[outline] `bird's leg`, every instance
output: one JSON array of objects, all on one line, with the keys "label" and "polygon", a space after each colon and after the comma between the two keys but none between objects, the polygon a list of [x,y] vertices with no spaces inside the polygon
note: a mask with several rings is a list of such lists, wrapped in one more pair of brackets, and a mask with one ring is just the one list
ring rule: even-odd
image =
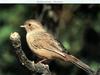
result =
[{"label": "bird's leg", "polygon": [[46,61],[47,61],[47,59],[43,59],[41,60],[37,63],[42,63]]}]

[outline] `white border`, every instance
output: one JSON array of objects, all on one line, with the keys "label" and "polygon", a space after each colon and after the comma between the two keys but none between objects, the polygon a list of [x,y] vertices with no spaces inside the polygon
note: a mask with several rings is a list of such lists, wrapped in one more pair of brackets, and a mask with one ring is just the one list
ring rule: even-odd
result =
[{"label": "white border", "polygon": [[94,4],[95,3],[99,4],[100,2],[100,0],[0,0],[0,3],[54,3],[52,4],[57,3],[63,3],[61,4],[66,3],[80,3],[87,4],[85,3],[89,4],[88,3]]}]

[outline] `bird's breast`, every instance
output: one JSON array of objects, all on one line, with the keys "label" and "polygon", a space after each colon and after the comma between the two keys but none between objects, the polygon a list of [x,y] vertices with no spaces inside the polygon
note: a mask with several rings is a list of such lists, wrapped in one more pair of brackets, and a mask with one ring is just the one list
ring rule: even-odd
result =
[{"label": "bird's breast", "polygon": [[36,35],[30,32],[31,33],[27,33],[26,37],[27,43],[30,49],[33,50],[35,49],[34,43],[33,45],[32,42],[33,44],[36,37]]}]

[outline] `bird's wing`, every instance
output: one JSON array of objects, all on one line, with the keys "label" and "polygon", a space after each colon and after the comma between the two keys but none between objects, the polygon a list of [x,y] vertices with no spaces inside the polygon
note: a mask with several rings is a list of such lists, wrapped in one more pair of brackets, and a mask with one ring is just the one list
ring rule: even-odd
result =
[{"label": "bird's wing", "polygon": [[44,33],[38,33],[38,37],[37,35],[36,37],[32,43],[32,45],[33,45],[38,48],[43,49],[43,48],[54,52],[58,53],[62,55],[64,55],[63,51],[62,53],[63,49],[60,45],[60,43],[56,40],[55,40],[53,36],[45,32],[46,33],[42,32]]}]

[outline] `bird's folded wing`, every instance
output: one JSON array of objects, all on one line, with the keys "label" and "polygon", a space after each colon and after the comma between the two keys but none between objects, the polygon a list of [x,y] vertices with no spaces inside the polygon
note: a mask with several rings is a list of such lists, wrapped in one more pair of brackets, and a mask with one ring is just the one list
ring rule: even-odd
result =
[{"label": "bird's folded wing", "polygon": [[33,45],[38,48],[42,49],[46,49],[57,53],[63,56],[64,56],[64,53],[61,51],[63,51],[59,44],[61,44],[55,40],[53,36],[47,33],[40,33],[42,34],[38,34],[40,35],[36,37],[32,43],[31,41],[32,45]]}]

